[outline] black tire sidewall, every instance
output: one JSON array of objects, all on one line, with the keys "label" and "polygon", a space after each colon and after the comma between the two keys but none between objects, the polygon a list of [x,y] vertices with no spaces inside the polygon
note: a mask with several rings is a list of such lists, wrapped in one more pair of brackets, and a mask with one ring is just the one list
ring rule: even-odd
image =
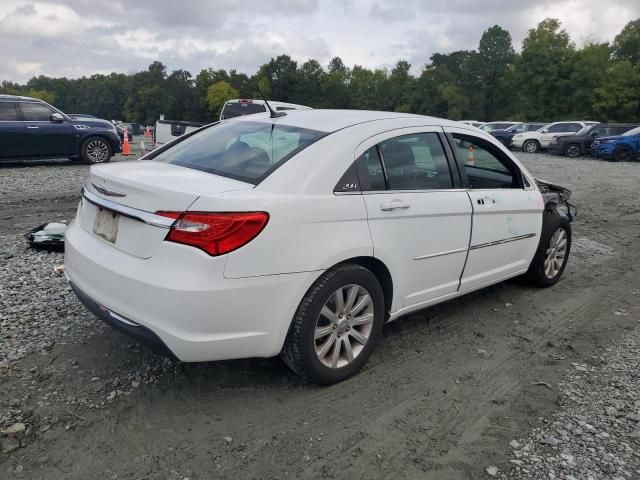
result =
[{"label": "black tire sidewall", "polygon": [[[331,277],[327,279],[323,276],[315,284],[322,283],[321,287],[317,290],[312,287],[305,298],[311,300],[302,313],[300,307],[296,315],[296,321],[303,321],[298,340],[299,344],[301,365],[304,372],[312,381],[322,384],[332,384],[343,380],[357,373],[366,362],[374,348],[380,336],[385,316],[384,294],[375,275],[365,268],[355,265],[346,265],[330,273]],[[351,284],[357,284],[362,286],[371,294],[374,310],[374,324],[367,344],[357,357],[347,366],[337,369],[331,369],[322,364],[316,355],[314,336],[316,323],[323,305],[338,288]]]},{"label": "black tire sidewall", "polygon": [[[113,155],[113,150],[109,142],[105,139],[101,137],[97,136],[92,136],[83,141],[80,153],[80,157],[83,163],[90,164],[97,164],[106,163],[110,161]],[[88,157],[86,150],[89,143],[94,140],[99,140],[103,142],[107,146],[108,150],[108,158],[102,162],[92,162]]]},{"label": "black tire sidewall", "polygon": [[[623,148],[619,148],[613,152],[612,159],[614,162],[628,161],[632,158],[633,152],[629,149],[625,147],[621,147]],[[623,151],[629,153],[628,158],[625,159],[621,159],[617,156]]]},{"label": "black tire sidewall", "polygon": [[[528,275],[538,286],[547,287],[553,285],[558,282],[562,275],[567,264],[571,249],[572,240],[571,235],[571,226],[569,220],[556,212],[545,212],[543,215],[543,223],[539,245],[529,268]],[[562,266],[556,275],[552,278],[548,278],[544,271],[544,262],[546,258],[546,254],[552,235],[560,228],[564,228],[567,236],[567,247]]]},{"label": "black tire sidewall", "polygon": [[[576,158],[582,154],[581,150],[579,145],[574,143],[570,144],[565,147],[565,156],[569,157],[570,158]],[[573,156],[569,154],[570,150],[574,147],[576,148],[578,153]]]}]

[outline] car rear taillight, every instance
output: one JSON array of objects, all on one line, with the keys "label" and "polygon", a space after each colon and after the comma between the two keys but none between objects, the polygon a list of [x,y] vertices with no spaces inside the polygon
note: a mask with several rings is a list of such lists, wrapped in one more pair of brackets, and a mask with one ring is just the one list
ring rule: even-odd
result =
[{"label": "car rear taillight", "polygon": [[239,212],[219,213],[197,212],[155,212],[159,215],[176,219],[167,235],[165,240],[192,246],[201,249],[210,255],[215,256],[225,254],[237,249],[254,239],[265,227],[269,219],[268,212]]}]

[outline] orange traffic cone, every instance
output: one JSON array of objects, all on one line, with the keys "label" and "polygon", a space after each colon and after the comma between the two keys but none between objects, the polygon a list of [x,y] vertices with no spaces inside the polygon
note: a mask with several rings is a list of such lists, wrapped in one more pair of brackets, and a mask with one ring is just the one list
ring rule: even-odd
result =
[{"label": "orange traffic cone", "polygon": [[124,132],[122,150],[121,155],[126,156],[127,156],[131,155],[131,151],[128,139],[128,130],[129,129],[125,128]]},{"label": "orange traffic cone", "polygon": [[144,133],[145,137],[150,138],[151,136],[150,130],[148,125],[146,128],[145,135]]},{"label": "orange traffic cone", "polygon": [[474,148],[473,146],[469,146],[468,148],[467,163],[469,165],[475,165]]}]

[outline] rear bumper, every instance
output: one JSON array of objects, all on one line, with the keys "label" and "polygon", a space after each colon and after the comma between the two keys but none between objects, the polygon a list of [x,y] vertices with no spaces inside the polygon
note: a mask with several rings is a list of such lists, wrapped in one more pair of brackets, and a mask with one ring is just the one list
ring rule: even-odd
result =
[{"label": "rear bumper", "polygon": [[175,360],[177,358],[160,338],[149,329],[130,320],[110,310],[90,297],[71,282],[70,285],[76,295],[83,305],[93,314],[114,328],[131,337],[150,348],[155,353]]},{"label": "rear bumper", "polygon": [[232,279],[225,278],[223,274],[226,257],[211,257],[194,248],[163,241],[149,259],[138,258],[120,251],[82,228],[75,220],[67,230],[65,236],[65,272],[77,295],[89,310],[116,328],[150,346],[156,352],[185,361],[205,361],[252,357],[272,357],[280,352],[296,309],[305,292],[317,277],[320,272],[307,272]]}]

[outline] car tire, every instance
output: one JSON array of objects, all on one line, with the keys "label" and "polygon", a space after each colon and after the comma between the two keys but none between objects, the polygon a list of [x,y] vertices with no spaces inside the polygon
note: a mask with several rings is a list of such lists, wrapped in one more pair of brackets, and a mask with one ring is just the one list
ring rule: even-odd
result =
[{"label": "car tire", "polygon": [[315,383],[327,385],[343,381],[358,372],[370,356],[380,336],[385,316],[385,305],[383,291],[375,275],[364,267],[354,264],[343,264],[324,273],[309,289],[300,303],[292,322],[281,355],[286,365],[297,374]]},{"label": "car tire", "polygon": [[523,152],[530,153],[537,153],[540,149],[540,143],[536,140],[528,140],[526,141],[525,141],[522,147]]},{"label": "car tire", "polygon": [[616,162],[625,162],[630,161],[633,157],[633,153],[630,148],[624,147],[620,147],[614,151],[612,156],[612,160]]},{"label": "car tire", "polygon": [[83,142],[80,153],[82,162],[88,164],[108,163],[113,155],[111,146],[107,140],[101,137],[93,136],[95,137],[90,137]]},{"label": "car tire", "polygon": [[570,158],[576,158],[582,155],[581,149],[578,143],[571,143],[566,146],[564,152],[565,156],[566,156]]},{"label": "car tire", "polygon": [[556,284],[559,280],[566,266],[570,254],[571,246],[571,228],[570,221],[564,216],[554,211],[545,211],[543,214],[543,222],[539,245],[526,275],[531,282],[541,287],[548,287]]}]

